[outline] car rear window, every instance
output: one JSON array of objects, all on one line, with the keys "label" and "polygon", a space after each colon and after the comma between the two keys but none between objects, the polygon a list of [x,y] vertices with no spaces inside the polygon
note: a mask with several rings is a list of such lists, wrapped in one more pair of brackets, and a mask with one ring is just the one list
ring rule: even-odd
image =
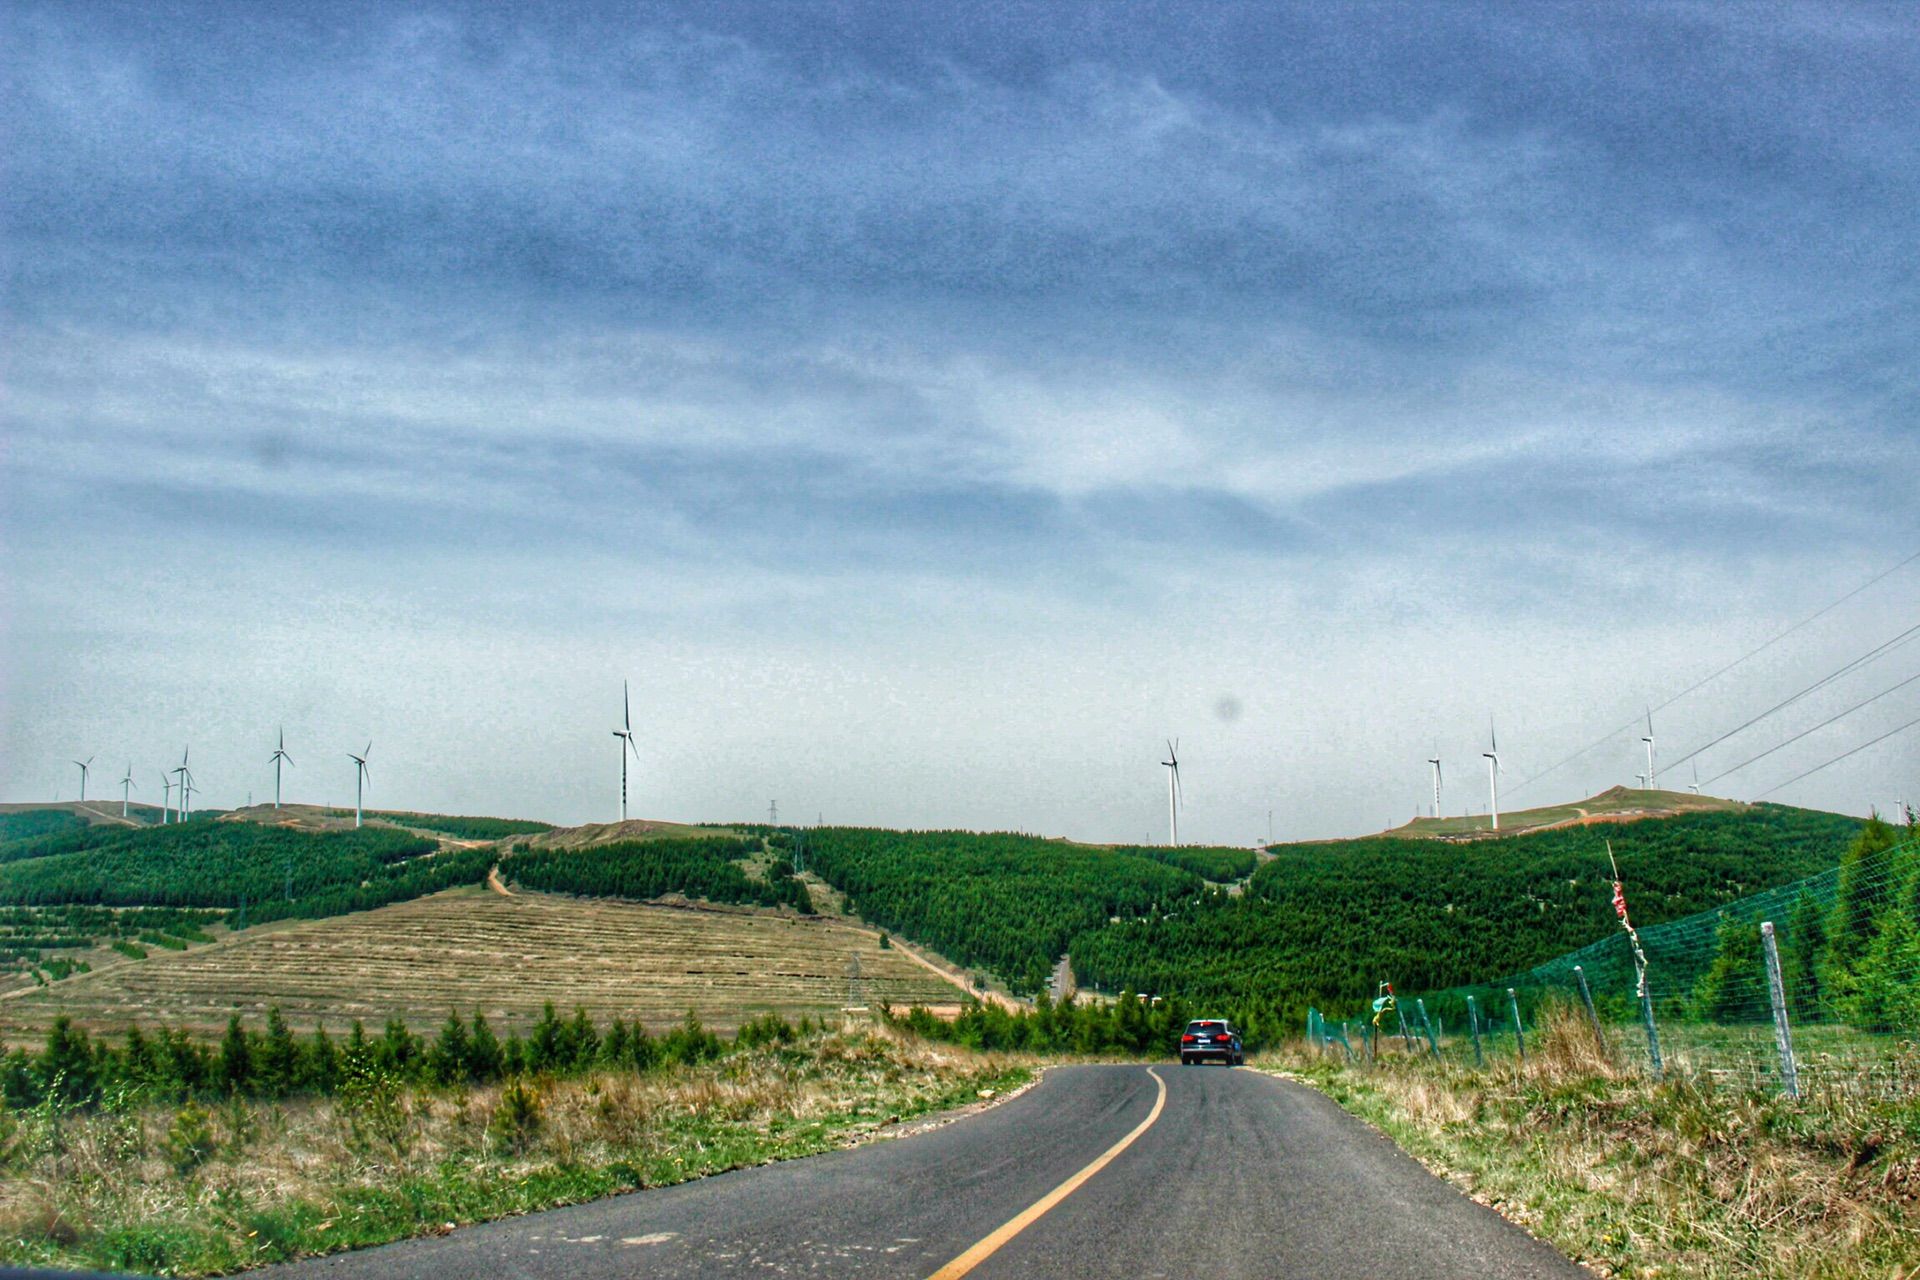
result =
[{"label": "car rear window", "polygon": [[1211,1021],[1196,1021],[1189,1025],[1188,1032],[1192,1034],[1224,1034],[1226,1030],[1226,1023]]}]

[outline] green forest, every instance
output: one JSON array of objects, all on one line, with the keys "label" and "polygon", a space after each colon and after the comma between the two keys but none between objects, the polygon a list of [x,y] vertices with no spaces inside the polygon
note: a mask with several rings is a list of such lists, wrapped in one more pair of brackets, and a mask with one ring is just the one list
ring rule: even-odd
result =
[{"label": "green forest", "polygon": [[1189,846],[1175,847],[1161,846],[1116,846],[1111,852],[1150,859],[1190,871],[1210,882],[1227,883],[1244,879],[1253,873],[1258,861],[1258,855],[1250,849],[1227,847]]},{"label": "green forest", "polygon": [[377,906],[483,878],[492,861],[491,850],[438,852],[433,840],[388,827],[317,833],[245,822],[226,822],[197,817],[187,822],[140,829],[102,825],[15,842],[2,851],[13,856],[0,864],[0,905],[91,904],[109,906],[213,907],[245,910],[247,920],[325,916]]},{"label": "green forest", "polygon": [[958,832],[898,832],[875,829],[823,828],[808,831],[807,865],[846,895],[849,908],[871,923],[933,947],[957,963],[988,970],[1020,994],[1041,990],[1070,940],[1115,918],[1127,919],[1167,911],[1203,891],[1202,879],[1193,872],[1128,854],[1025,835]]},{"label": "green forest", "polygon": [[1860,828],[1858,820],[1777,805],[1735,813],[1709,813],[1462,843],[1390,838],[1276,846],[1276,857],[1255,871],[1247,897],[1208,894],[1167,918],[1133,921],[1075,937],[1071,949],[1077,977],[1091,985],[1215,999],[1289,1019],[1304,1017],[1305,1009],[1353,1008],[1386,979],[1405,991],[1431,990],[1513,973],[1617,932],[1606,843],[1610,841],[1632,894],[1636,923],[1651,924],[1713,908],[1832,867]]},{"label": "green forest", "polygon": [[776,858],[763,879],[750,876],[740,863],[762,854],[763,842],[755,836],[712,836],[625,841],[581,848],[517,848],[502,864],[502,875],[524,888],[594,897],[614,897],[641,901],[672,893],[718,902],[791,907],[809,915],[815,910],[810,893],[789,862]]}]

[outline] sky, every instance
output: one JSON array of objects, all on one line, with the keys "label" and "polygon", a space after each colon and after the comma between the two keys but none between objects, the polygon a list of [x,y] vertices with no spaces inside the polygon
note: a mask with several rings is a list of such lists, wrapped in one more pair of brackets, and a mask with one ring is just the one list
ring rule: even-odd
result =
[{"label": "sky", "polygon": [[[1556,803],[1634,780],[1646,757],[1632,722],[1651,704],[1663,783],[1857,813],[1919,798],[1920,727],[1804,773],[1920,715],[1920,682],[1779,746],[1920,670],[1920,644],[1896,647],[1683,764],[1686,755],[1920,621],[1914,479],[1920,456],[1920,28],[1903,5],[899,4],[8,4],[0,12],[0,800],[73,799],[86,756],[96,797],[129,769],[144,801],[188,746],[206,806],[267,798],[275,733],[285,727],[288,800],[351,803],[354,752],[372,740],[370,805],[586,822],[618,817],[621,682],[632,688],[632,814],[685,821],[781,820],[1028,831],[1110,842],[1167,838],[1166,740],[1178,738],[1189,843],[1366,834],[1431,804],[1428,757],[1443,759],[1445,812],[1485,809],[1489,722],[1500,735],[1503,805]],[[1668,707],[1669,698],[1875,578],[1875,584]]]}]

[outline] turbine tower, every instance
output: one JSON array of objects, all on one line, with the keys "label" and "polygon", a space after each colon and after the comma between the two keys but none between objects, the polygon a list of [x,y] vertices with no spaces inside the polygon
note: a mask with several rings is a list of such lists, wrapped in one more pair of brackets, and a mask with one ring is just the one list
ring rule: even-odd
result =
[{"label": "turbine tower", "polygon": [[123,789],[123,797],[122,818],[127,817],[129,808],[128,799],[130,789],[136,789],[136,785],[133,781],[130,762],[122,781]]},{"label": "turbine tower", "polygon": [[1170,846],[1179,847],[1177,818],[1182,796],[1179,777],[1179,765],[1177,757],[1177,740],[1168,740],[1168,748],[1169,758],[1161,763],[1169,769],[1169,790]]},{"label": "turbine tower", "polygon": [[1490,803],[1491,829],[1495,831],[1499,830],[1499,816],[1497,780],[1501,769],[1497,745],[1497,735],[1492,718],[1490,716],[1490,750],[1482,755],[1489,763]]},{"label": "turbine tower", "polygon": [[1698,777],[1698,772],[1697,759],[1695,759],[1692,766],[1693,780],[1688,789],[1694,794],[1698,795],[1700,792],[1700,785]]},{"label": "turbine tower", "polygon": [[79,798],[80,802],[85,802],[86,786],[89,774],[90,765],[96,757],[91,755],[85,761],[77,760],[71,761],[80,769],[80,787]]},{"label": "turbine tower", "polygon": [[1651,789],[1657,789],[1657,776],[1655,766],[1655,740],[1650,708],[1647,713],[1647,735],[1641,738],[1646,747],[1648,768],[1646,773],[1647,787]]},{"label": "turbine tower", "polygon": [[357,830],[362,824],[362,806],[364,786],[369,777],[367,758],[370,753],[371,742],[369,741],[361,754],[347,753],[356,765],[356,801],[355,824]]},{"label": "turbine tower", "polygon": [[172,819],[172,784],[164,770],[162,776],[163,784],[163,804],[162,825],[168,825]]},{"label": "turbine tower", "polygon": [[635,761],[639,758],[631,726],[630,699],[627,682],[623,680],[623,727],[612,732],[622,743],[620,750],[621,770],[621,791],[620,820],[624,823],[628,817],[628,757],[630,752]]},{"label": "turbine tower", "polygon": [[1433,801],[1432,816],[1437,819],[1441,816],[1442,808],[1442,773],[1441,760],[1437,756],[1428,759],[1432,772]]},{"label": "turbine tower", "polygon": [[183,749],[182,764],[171,771],[177,778],[176,789],[178,793],[177,820],[184,822],[190,815],[190,795],[192,784],[192,777],[188,764],[190,745]]},{"label": "turbine tower", "polygon": [[279,730],[278,744],[270,759],[275,768],[275,794],[274,807],[277,811],[281,805],[281,772],[282,762],[288,765],[292,765],[291,757],[284,751],[284,727]]}]

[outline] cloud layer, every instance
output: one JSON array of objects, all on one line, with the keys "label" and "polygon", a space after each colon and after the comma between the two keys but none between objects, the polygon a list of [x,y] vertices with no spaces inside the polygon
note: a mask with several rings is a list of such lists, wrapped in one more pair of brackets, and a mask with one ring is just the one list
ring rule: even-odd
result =
[{"label": "cloud layer", "polygon": [[[1183,732],[1208,759],[1190,831],[1235,842],[1260,834],[1276,794],[1297,831],[1363,830],[1410,811],[1436,734],[1471,761],[1487,710],[1504,712],[1544,765],[1911,551],[1906,491],[1916,458],[1914,208],[1920,204],[1919,38],[1896,9],[1646,7],[1620,16],[1357,8],[1021,6],[908,20],[884,5],[612,7],[541,18],[375,4],[335,10],[15,6],[6,28],[6,794],[41,795],[68,754],[119,742],[143,757],[191,734],[234,760],[216,801],[239,801],[260,726],[311,708],[311,735],[390,734],[400,803],[601,817],[592,719],[627,675],[662,708],[660,812],[709,819],[758,811],[770,791],[844,821],[961,822],[1133,839],[1154,818],[1155,740]],[[1839,664],[1911,595],[1910,582],[1797,639],[1780,666],[1677,707],[1698,742],[1769,702],[1772,685]],[[1780,798],[1857,809],[1892,801],[1915,756],[1898,740]],[[1778,781],[1849,744],[1816,736],[1780,754]],[[1618,760],[1552,783],[1576,789],[1627,779]]]}]

